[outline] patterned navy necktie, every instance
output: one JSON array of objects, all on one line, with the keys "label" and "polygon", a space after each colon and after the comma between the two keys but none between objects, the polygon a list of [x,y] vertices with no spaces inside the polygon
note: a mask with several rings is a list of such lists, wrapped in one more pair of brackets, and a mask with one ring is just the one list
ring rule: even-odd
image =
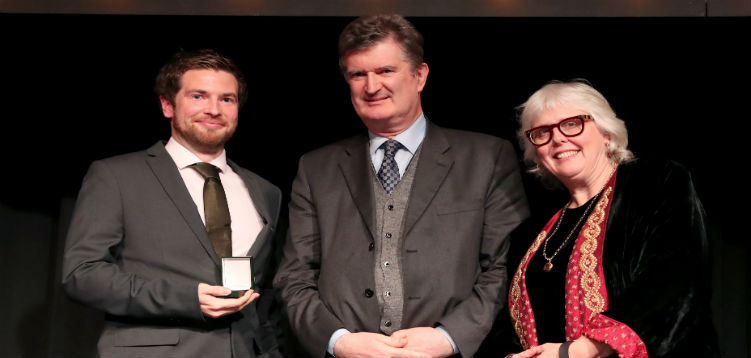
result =
[{"label": "patterned navy necktie", "polygon": [[399,168],[395,160],[395,155],[397,151],[403,147],[402,144],[395,140],[391,139],[380,145],[384,150],[384,157],[380,168],[377,175],[381,182],[386,193],[390,195],[400,180]]}]

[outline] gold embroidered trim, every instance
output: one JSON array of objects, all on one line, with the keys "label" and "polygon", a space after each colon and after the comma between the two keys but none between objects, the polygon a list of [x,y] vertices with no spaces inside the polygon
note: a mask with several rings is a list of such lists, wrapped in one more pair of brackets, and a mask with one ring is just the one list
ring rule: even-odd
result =
[{"label": "gold embroidered trim", "polygon": [[604,307],[604,301],[602,296],[599,291],[600,285],[600,279],[596,272],[598,260],[594,254],[598,245],[597,238],[601,232],[600,224],[605,220],[605,209],[609,202],[608,196],[612,191],[612,187],[608,187],[599,200],[593,212],[587,220],[587,226],[583,231],[583,235],[585,240],[580,247],[581,256],[579,262],[579,267],[582,272],[580,280],[580,286],[584,291],[585,295],[584,300],[585,305],[591,312],[589,319],[591,320],[595,315],[602,312]]},{"label": "gold embroidered trim", "polygon": [[524,268],[532,254],[538,250],[542,242],[548,234],[544,229],[537,237],[531,247],[527,251],[519,265],[513,278],[511,292],[512,306],[510,311],[515,330],[525,350],[529,348],[529,344],[527,341],[527,337],[524,331],[523,324],[521,320],[521,288],[520,284]]}]

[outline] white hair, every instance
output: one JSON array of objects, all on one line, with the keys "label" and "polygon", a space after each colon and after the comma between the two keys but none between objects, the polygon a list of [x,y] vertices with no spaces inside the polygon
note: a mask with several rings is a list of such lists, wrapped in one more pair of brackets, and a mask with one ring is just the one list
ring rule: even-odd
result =
[{"label": "white hair", "polygon": [[585,111],[593,117],[596,127],[604,134],[610,138],[608,146],[608,157],[616,165],[633,157],[633,153],[627,148],[628,138],[626,127],[624,121],[619,119],[603,95],[583,80],[574,80],[570,82],[553,81],[545,85],[529,97],[527,101],[518,107],[521,112],[519,117],[520,129],[517,133],[518,138],[523,149],[524,160],[530,166],[529,171],[538,175],[547,185],[558,181],[540,165],[535,146],[529,142],[525,132],[531,128],[531,123],[543,112],[561,105],[571,106]]}]

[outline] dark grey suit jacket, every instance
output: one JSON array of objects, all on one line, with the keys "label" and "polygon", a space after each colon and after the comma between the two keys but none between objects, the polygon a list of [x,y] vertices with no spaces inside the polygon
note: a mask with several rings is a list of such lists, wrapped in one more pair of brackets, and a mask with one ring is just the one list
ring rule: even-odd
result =
[{"label": "dark grey suit jacket", "polygon": [[[196,288],[200,282],[221,285],[220,260],[214,252],[196,206],[192,200],[174,162],[160,141],[146,151],[128,154],[94,162],[87,173],[80,191],[66,243],[63,268],[63,286],[71,298],[106,312],[106,323],[98,344],[99,354],[103,356],[250,357],[275,349],[275,339],[270,330],[259,322],[256,301],[237,313],[217,319],[204,318],[199,306]],[[278,188],[256,175],[228,161],[229,165],[243,178],[264,225],[248,255],[253,256],[256,281],[262,286],[274,275],[267,269],[273,250],[275,227],[279,213],[281,194]]]},{"label": "dark grey suit jacket", "polygon": [[[464,356],[472,356],[491,327],[494,317],[504,304],[507,290],[506,254],[509,246],[508,235],[529,213],[513,146],[506,141],[486,135],[440,128],[429,122],[406,211],[401,251],[405,300],[402,328],[442,325],[449,333]],[[361,135],[319,149],[302,156],[291,193],[289,233],[280,267],[274,282],[281,291],[292,326],[303,345],[316,357],[324,357],[330,336],[336,329],[345,328],[353,332],[379,332],[380,311],[377,298],[370,293],[375,287],[374,269],[375,203],[372,183],[368,172],[373,170],[367,151],[368,137]]]}]

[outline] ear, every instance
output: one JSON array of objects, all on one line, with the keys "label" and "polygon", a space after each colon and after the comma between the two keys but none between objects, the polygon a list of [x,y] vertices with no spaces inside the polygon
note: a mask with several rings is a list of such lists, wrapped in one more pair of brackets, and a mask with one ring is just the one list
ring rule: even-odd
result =
[{"label": "ear", "polygon": [[418,93],[421,93],[426,83],[428,74],[429,73],[429,69],[428,65],[424,62],[417,66],[415,73],[415,75],[418,81]]},{"label": "ear", "polygon": [[162,96],[159,97],[164,117],[168,118],[172,118],[174,115],[174,105],[168,100]]}]

